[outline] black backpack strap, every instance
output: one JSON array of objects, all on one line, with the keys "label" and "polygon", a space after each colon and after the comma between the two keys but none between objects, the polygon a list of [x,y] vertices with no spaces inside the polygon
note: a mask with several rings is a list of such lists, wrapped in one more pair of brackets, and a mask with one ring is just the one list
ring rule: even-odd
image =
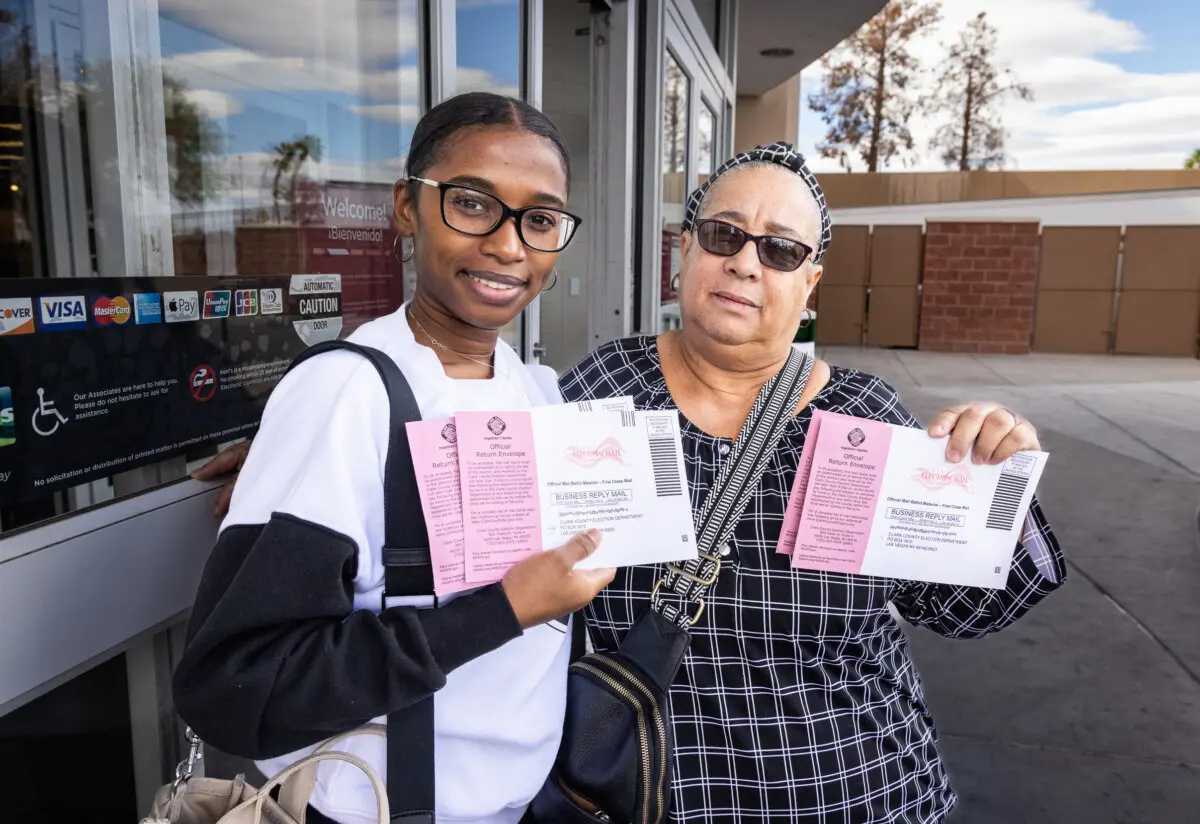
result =
[{"label": "black backpack strap", "polygon": [[[384,473],[385,527],[383,608],[402,605],[435,604],[432,562],[405,423],[422,419],[420,410],[405,376],[391,358],[377,349],[336,339],[309,347],[292,362],[288,371],[307,359],[331,350],[352,350],[371,362],[384,382],[390,405],[389,441]],[[387,715],[387,788],[392,821],[408,824],[433,824],[435,818],[434,698],[432,694],[417,703]]]},{"label": "black backpack strap", "polygon": [[586,653],[587,633],[585,616],[583,610],[579,610],[571,615],[571,635],[569,659],[571,663],[580,660]]}]

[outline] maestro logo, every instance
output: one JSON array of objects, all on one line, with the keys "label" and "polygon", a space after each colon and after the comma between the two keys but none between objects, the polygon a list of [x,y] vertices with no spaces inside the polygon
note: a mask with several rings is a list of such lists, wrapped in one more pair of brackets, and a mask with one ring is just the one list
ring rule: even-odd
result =
[{"label": "maestro logo", "polygon": [[134,309],[135,323],[139,325],[161,323],[163,319],[162,297],[155,293],[134,294]]},{"label": "maestro logo", "polygon": [[228,318],[230,313],[231,295],[230,290],[205,291],[202,318],[207,319],[215,319]]},{"label": "maestro logo", "polygon": [[259,290],[259,309],[262,315],[277,314],[282,314],[284,310],[283,291],[281,288],[264,288]]},{"label": "maestro logo", "polygon": [[11,387],[0,387],[0,448],[15,443],[16,438],[15,417]]},{"label": "maestro logo", "polygon": [[83,296],[55,296],[39,298],[40,320],[43,329],[56,330],[69,330],[86,328],[88,321],[85,301]]},{"label": "maestro logo", "polygon": [[29,334],[35,332],[35,327],[32,300],[28,298],[16,298],[14,299],[0,299],[0,335],[16,335]]},{"label": "maestro logo", "polygon": [[200,318],[198,293],[194,290],[184,292],[164,292],[163,297],[165,311],[164,318],[167,323],[196,321]]},{"label": "maestro logo", "polygon": [[97,324],[102,326],[117,325],[124,325],[129,321],[132,315],[132,310],[128,299],[123,296],[108,297],[97,298],[93,305],[93,315]]}]

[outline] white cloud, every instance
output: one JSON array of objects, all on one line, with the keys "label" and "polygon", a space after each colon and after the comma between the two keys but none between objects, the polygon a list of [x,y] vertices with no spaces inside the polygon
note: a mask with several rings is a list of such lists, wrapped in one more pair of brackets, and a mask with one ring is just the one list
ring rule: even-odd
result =
[{"label": "white cloud", "polygon": [[222,119],[244,111],[244,106],[235,98],[223,92],[210,89],[189,89],[185,92],[187,99],[200,109],[203,115],[211,119]]},{"label": "white cloud", "polygon": [[227,92],[266,91],[277,94],[299,91],[340,92],[379,101],[417,100],[420,88],[418,68],[414,66],[366,71],[334,63],[283,56],[270,57],[240,48],[226,48],[183,54],[163,59],[163,70],[165,74],[195,88],[204,88]]},{"label": "white cloud", "polygon": [[519,87],[505,84],[486,69],[458,66],[456,73],[456,92],[460,93],[471,91],[487,91],[513,97],[519,96]]},{"label": "white cloud", "polygon": [[414,125],[420,119],[420,107],[415,103],[387,103],[348,107],[351,111],[381,121],[406,125]]},{"label": "white cloud", "polygon": [[[929,70],[923,81],[927,88],[933,70],[969,20],[983,10],[998,33],[996,62],[1011,69],[1036,95],[1032,103],[1009,97],[1000,105],[1003,122],[1008,131],[1008,168],[1027,169],[1140,168],[1178,168],[1200,135],[1200,72],[1170,73],[1129,72],[1107,58],[1113,54],[1148,49],[1146,37],[1132,22],[1116,19],[1096,8],[1092,0],[1006,0],[1003,4],[986,0],[948,0],[943,7],[943,19],[926,39],[913,45],[913,51]],[[909,123],[917,143],[918,157],[909,169],[944,170],[944,166],[927,145],[938,124],[923,116]],[[806,108],[801,116],[802,135],[814,144],[825,132],[817,114]],[[804,70],[804,97],[818,88],[822,73],[817,65]],[[840,169],[835,162],[813,157],[814,169],[831,171]]]},{"label": "white cloud", "polygon": [[159,0],[158,7],[169,19],[212,36],[231,45],[270,56],[287,56],[354,67],[391,63],[397,58],[415,51],[420,40],[415,0],[358,0],[352,3],[339,0]]}]

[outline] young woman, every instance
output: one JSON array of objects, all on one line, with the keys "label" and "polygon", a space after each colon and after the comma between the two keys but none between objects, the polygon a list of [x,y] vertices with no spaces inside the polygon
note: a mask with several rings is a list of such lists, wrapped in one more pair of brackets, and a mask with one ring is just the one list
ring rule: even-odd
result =
[{"label": "young woman", "polygon": [[[489,824],[516,823],[550,770],[561,736],[570,634],[554,620],[584,606],[612,579],[612,571],[573,571],[573,565],[596,549],[598,534],[589,532],[513,567],[500,583],[470,591],[433,609],[381,608],[384,501],[382,470],[388,446],[389,403],[382,382],[369,362],[352,352],[331,352],[302,363],[274,389],[198,591],[185,653],[175,675],[175,700],[181,716],[209,743],[233,754],[257,758],[264,773],[271,775],[309,752],[312,744],[411,704],[434,692],[438,821]],[[418,278],[413,299],[403,309],[358,328],[350,340],[382,350],[401,367],[426,419],[473,409],[509,409],[561,402],[551,370],[527,366],[497,335],[544,287],[579,221],[566,212],[569,162],[563,139],[547,118],[527,104],[490,94],[468,94],[447,100],[422,118],[414,133],[405,176],[395,187],[395,213],[399,231],[410,244]],[[308,821],[374,822],[374,794],[357,770],[321,768]],[[360,736],[341,747],[364,757],[384,776],[385,744],[380,736]]]}]

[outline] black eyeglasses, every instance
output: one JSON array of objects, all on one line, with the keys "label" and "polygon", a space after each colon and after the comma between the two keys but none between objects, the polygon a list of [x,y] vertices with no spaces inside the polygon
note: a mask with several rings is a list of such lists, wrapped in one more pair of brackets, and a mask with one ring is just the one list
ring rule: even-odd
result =
[{"label": "black eyeglasses", "polygon": [[694,232],[700,246],[706,251],[722,257],[731,257],[739,253],[746,243],[754,241],[760,262],[765,266],[781,272],[795,271],[814,251],[802,242],[785,237],[751,234],[736,226],[720,220],[707,219],[696,222]]},{"label": "black eyeglasses", "polygon": [[466,235],[486,236],[496,232],[507,219],[513,219],[520,239],[529,248],[542,252],[560,252],[568,245],[582,221],[579,217],[558,209],[540,206],[531,206],[514,209],[492,194],[465,185],[440,182],[411,176],[408,181],[420,183],[439,189],[441,194],[441,215],[446,226]]}]

